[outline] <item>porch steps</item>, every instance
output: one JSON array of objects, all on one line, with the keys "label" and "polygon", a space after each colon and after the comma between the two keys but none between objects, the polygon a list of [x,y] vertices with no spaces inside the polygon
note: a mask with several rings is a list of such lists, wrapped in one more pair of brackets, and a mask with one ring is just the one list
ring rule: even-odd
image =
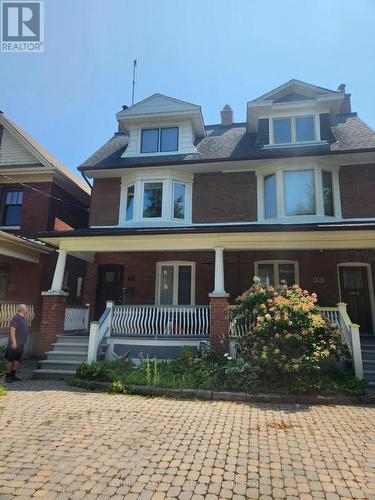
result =
[{"label": "porch steps", "polygon": [[375,337],[367,335],[361,335],[360,339],[361,341],[362,360],[363,366],[363,375],[365,380],[367,380],[370,386],[375,386]]},{"label": "porch steps", "polygon": [[74,378],[77,369],[81,364],[87,360],[88,346],[88,336],[76,335],[57,335],[56,342],[52,344],[52,350],[46,353],[46,359],[40,360],[38,364],[39,368],[33,372],[33,378],[56,379],[65,379]]}]

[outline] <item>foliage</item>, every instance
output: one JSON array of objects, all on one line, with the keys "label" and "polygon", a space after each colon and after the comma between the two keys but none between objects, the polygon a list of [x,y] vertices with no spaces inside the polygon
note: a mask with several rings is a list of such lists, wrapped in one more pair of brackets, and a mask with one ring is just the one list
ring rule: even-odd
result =
[{"label": "foliage", "polygon": [[115,392],[121,392],[120,384],[132,384],[156,386],[160,387],[205,389],[218,390],[246,390],[255,389],[257,381],[257,373],[258,369],[241,359],[235,360],[228,355],[218,356],[211,352],[205,352],[203,356],[194,354],[190,348],[181,348],[181,354],[177,359],[170,362],[155,359],[151,360],[147,357],[135,366],[130,360],[124,360],[111,362],[107,361],[101,361],[89,364],[83,363],[77,370],[77,376],[83,379],[98,381],[105,381],[115,383],[113,387]]},{"label": "foliage", "polygon": [[245,330],[245,334],[237,340],[238,354],[253,366],[258,365],[260,369],[260,377],[264,382],[277,381],[284,385],[297,389],[306,388],[310,380],[314,379],[321,370],[334,365],[348,352],[341,341],[341,334],[335,326],[329,324],[320,314],[316,306],[317,298],[315,294],[311,294],[295,285],[289,287],[285,285],[277,288],[262,285],[256,279],[253,286],[239,297],[231,313],[232,319]]}]

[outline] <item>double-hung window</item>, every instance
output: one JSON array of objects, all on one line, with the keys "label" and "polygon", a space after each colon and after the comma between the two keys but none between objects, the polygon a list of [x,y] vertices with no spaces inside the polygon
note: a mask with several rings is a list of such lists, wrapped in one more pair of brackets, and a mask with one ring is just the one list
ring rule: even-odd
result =
[{"label": "double-hung window", "polygon": [[7,226],[20,226],[20,221],[21,211],[23,200],[23,190],[6,189],[3,195],[2,220],[2,225]]},{"label": "double-hung window", "polygon": [[163,127],[159,128],[142,129],[141,134],[141,153],[146,153],[169,152],[178,151],[178,141],[179,127]]},{"label": "double-hung window", "polygon": [[280,118],[275,118],[272,120],[273,126],[273,144],[286,144],[310,142],[316,141],[314,116],[300,116],[302,117]]},{"label": "double-hung window", "polygon": [[255,263],[255,273],[260,279],[261,283],[265,285],[276,286],[283,284],[292,285],[298,283],[298,263],[294,261],[259,261]]}]

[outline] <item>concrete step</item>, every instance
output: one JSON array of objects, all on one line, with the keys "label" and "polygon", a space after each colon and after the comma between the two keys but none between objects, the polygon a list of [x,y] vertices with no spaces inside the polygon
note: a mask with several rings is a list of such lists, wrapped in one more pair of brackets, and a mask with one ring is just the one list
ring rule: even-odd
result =
[{"label": "concrete step", "polygon": [[54,351],[50,351],[46,352],[47,358],[47,360],[59,360],[74,361],[82,363],[87,361],[87,350],[85,354],[85,352],[79,352],[72,350],[73,351],[68,351],[52,350]]},{"label": "concrete step", "polygon": [[364,362],[365,358],[367,360],[374,361],[375,363],[375,349],[371,350],[366,348],[367,349],[362,349],[362,359]]},{"label": "concrete step", "polygon": [[89,338],[89,336],[67,335],[60,334],[62,335],[56,335],[56,343],[69,343],[88,344]]},{"label": "concrete step", "polygon": [[40,369],[56,370],[58,371],[61,370],[70,370],[75,372],[76,369],[81,365],[81,361],[63,360],[51,360],[48,359],[39,361]]},{"label": "concrete step", "polygon": [[375,370],[371,369],[364,369],[363,376],[364,374],[364,379],[365,379],[369,382],[375,382]]},{"label": "concrete step", "polygon": [[38,369],[33,371],[32,379],[45,379],[58,380],[73,379],[76,375],[76,374],[75,370],[67,370],[69,369],[64,370],[42,369]]},{"label": "concrete step", "polygon": [[52,347],[54,351],[56,350],[60,352],[66,351],[68,352],[75,351],[73,352],[87,353],[88,349],[88,343],[89,342],[85,343],[59,342],[58,343],[54,343],[53,342]]},{"label": "concrete step", "polygon": [[364,370],[374,371],[375,374],[375,360],[373,359],[362,359],[363,367]]}]

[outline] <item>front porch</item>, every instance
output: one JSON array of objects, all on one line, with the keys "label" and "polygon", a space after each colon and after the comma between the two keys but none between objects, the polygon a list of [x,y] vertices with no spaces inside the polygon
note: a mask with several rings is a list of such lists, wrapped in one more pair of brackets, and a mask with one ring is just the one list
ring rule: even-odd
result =
[{"label": "front porch", "polygon": [[[334,317],[356,356],[359,375],[363,365],[358,360],[359,333],[355,325],[361,325],[361,334],[371,345],[374,331],[374,292],[373,275],[375,238],[372,231],[325,231],[321,235],[319,231],[266,233],[194,234],[155,234],[77,237],[64,237],[60,242],[59,256],[51,289],[44,297],[46,316],[52,306],[64,320],[65,299],[61,289],[66,257],[70,254],[86,260],[86,270],[83,291],[83,304],[91,304],[85,315],[91,321],[87,360],[95,360],[104,338],[107,357],[127,355],[136,358],[148,355],[166,359],[174,358],[184,344],[198,349],[202,342],[209,342],[215,350],[228,350],[228,335],[235,335],[229,324],[229,307],[239,295],[251,285],[254,275],[258,275],[266,282],[277,285],[284,281],[290,284],[299,283],[301,287],[317,294],[323,314]],[[45,343],[51,345],[63,329],[56,320],[54,328],[45,329]],[[349,304],[345,314],[336,307],[339,302]],[[375,373],[375,360],[368,365],[368,371]],[[82,324],[82,312],[76,314]]]}]

